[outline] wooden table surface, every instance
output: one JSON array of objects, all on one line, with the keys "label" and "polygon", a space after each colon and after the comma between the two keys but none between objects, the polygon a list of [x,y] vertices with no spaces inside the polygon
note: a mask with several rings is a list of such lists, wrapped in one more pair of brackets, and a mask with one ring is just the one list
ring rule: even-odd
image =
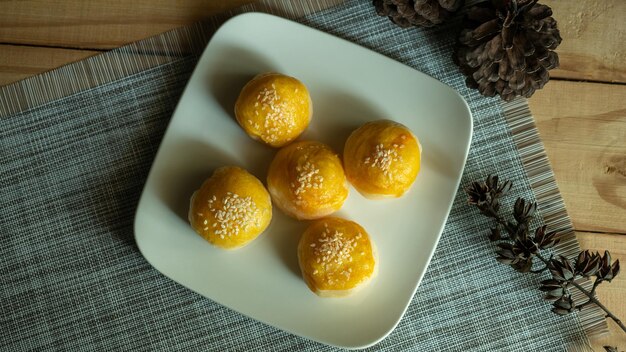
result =
[{"label": "wooden table surface", "polygon": [[[561,65],[559,69],[551,71],[552,81],[531,98],[529,102],[564,200],[583,248],[594,250],[608,249],[626,265],[626,20],[626,0],[542,0],[552,7],[564,40],[558,50]],[[0,0],[0,86],[181,26],[200,20],[220,11],[246,3],[253,0],[184,0],[105,0],[101,1],[65,0],[50,1],[36,0],[9,1]],[[617,315],[626,321],[626,273],[622,273],[617,279],[598,288],[598,297]],[[611,334],[592,340],[594,351],[603,351],[602,345],[609,344],[626,351],[626,337],[613,322],[609,322]]]}]

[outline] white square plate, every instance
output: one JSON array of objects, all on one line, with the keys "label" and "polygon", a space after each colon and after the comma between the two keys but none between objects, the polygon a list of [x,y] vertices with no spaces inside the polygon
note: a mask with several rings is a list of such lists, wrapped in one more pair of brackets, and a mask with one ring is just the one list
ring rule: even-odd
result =
[{"label": "white square plate", "polygon": [[[190,289],[236,311],[294,334],[335,346],[357,348],[373,345],[389,334],[401,319],[425,272],[444,226],[462,173],[471,139],[472,120],[468,105],[455,91],[434,79],[386,57],[349,42],[285,19],[257,12],[236,16],[223,25],[213,37],[199,61],[172,118],[155,159],[137,209],[135,224],[135,238],[142,255],[161,273]],[[380,264],[378,277],[365,289],[348,298],[322,299],[311,293],[301,278],[296,255],[297,242],[307,223],[288,218],[277,209],[268,230],[249,245],[236,251],[220,251],[193,232],[187,221],[189,197],[216,168],[225,165],[241,165],[265,182],[268,165],[276,151],[250,139],[233,119],[234,102],[244,84],[255,75],[267,71],[275,71],[296,77],[308,86],[312,97],[314,114],[311,124],[301,139],[320,140],[340,152],[349,133],[366,121],[387,118],[406,124],[418,137],[423,147],[422,169],[411,191],[399,200],[368,201],[353,189],[342,210],[336,214],[360,223],[369,233],[378,247]]]}]

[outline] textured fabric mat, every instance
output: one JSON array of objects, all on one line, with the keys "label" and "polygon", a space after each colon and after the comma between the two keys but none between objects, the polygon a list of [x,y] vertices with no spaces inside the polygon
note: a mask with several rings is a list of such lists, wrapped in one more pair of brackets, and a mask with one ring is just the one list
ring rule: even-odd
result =
[{"label": "textured fabric mat", "polygon": [[[225,15],[212,21],[168,33],[0,89],[0,272],[0,350],[172,350],[246,351],[251,350],[328,350],[332,348],[277,330],[231,311],[184,288],[155,271],[142,257],[133,240],[133,214],[150,166],[175,105],[204,45]],[[563,318],[552,314],[537,288],[543,276],[521,275],[494,260],[494,245],[485,238],[488,221],[467,206],[463,190],[472,181],[492,172],[515,182],[514,192],[539,202],[541,218],[537,222],[571,235],[557,250],[565,255],[572,255],[579,249],[525,101],[503,104],[497,99],[486,99],[465,87],[464,80],[450,60],[456,22],[430,30],[402,30],[374,14],[370,1],[354,0],[298,19],[303,23],[371,48],[430,75],[458,90],[469,103],[474,115],[474,136],[462,182],[446,227],[429,268],[407,312],[397,328],[372,350],[459,351],[554,351],[584,349],[588,342],[585,332],[598,333],[607,329],[602,315],[592,308]],[[288,1],[264,1],[260,9],[293,18],[319,9],[314,1],[308,1],[296,12]]]}]

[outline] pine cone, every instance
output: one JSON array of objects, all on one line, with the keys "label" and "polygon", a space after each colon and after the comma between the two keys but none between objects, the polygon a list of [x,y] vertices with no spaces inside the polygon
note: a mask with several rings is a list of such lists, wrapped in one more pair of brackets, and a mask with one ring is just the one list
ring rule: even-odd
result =
[{"label": "pine cone", "polygon": [[553,51],[560,44],[562,40],[550,7],[541,4],[537,4],[537,0],[491,0],[477,5],[469,9],[464,22],[464,28],[460,35],[454,58],[463,73],[467,76],[466,83],[469,88],[476,88],[485,96],[499,95],[508,102],[518,95],[529,97],[537,90],[542,88],[549,79],[548,71],[559,66],[558,54]]},{"label": "pine cone", "polygon": [[412,26],[425,27],[431,27],[444,21],[463,4],[463,0],[373,0],[373,5],[375,6],[377,14],[388,18],[399,26],[404,28]]}]

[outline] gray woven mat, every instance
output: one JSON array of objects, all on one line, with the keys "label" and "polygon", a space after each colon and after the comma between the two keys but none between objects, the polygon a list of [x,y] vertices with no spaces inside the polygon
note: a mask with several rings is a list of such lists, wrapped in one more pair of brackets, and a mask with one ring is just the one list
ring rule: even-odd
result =
[{"label": "gray woven mat", "polygon": [[[327,350],[331,348],[274,329],[238,314],[189,291],[159,274],[143,259],[134,242],[132,226],[136,204],[161,137],[186,82],[204,45],[221,19],[166,34],[0,89],[0,272],[1,350],[221,350]],[[551,314],[537,287],[542,277],[518,274],[494,260],[494,247],[485,237],[486,222],[467,206],[462,188],[454,203],[446,228],[428,271],[407,312],[395,332],[371,350],[464,351],[558,351],[587,344],[585,333],[605,330],[602,315],[592,310],[562,318]],[[450,59],[456,23],[430,30],[402,30],[375,15],[369,1],[355,1],[301,18],[301,22],[374,49],[430,75],[457,89],[468,100],[475,118],[474,137],[461,187],[492,172],[514,181],[516,190],[540,203],[542,221],[560,231],[572,231],[525,101],[502,105],[498,99],[486,99],[467,89]],[[283,15],[297,16],[288,1],[266,1],[261,4],[264,11],[275,9]],[[557,250],[570,256],[579,247],[572,237]],[[309,12],[318,8],[312,0],[302,6]]]}]

